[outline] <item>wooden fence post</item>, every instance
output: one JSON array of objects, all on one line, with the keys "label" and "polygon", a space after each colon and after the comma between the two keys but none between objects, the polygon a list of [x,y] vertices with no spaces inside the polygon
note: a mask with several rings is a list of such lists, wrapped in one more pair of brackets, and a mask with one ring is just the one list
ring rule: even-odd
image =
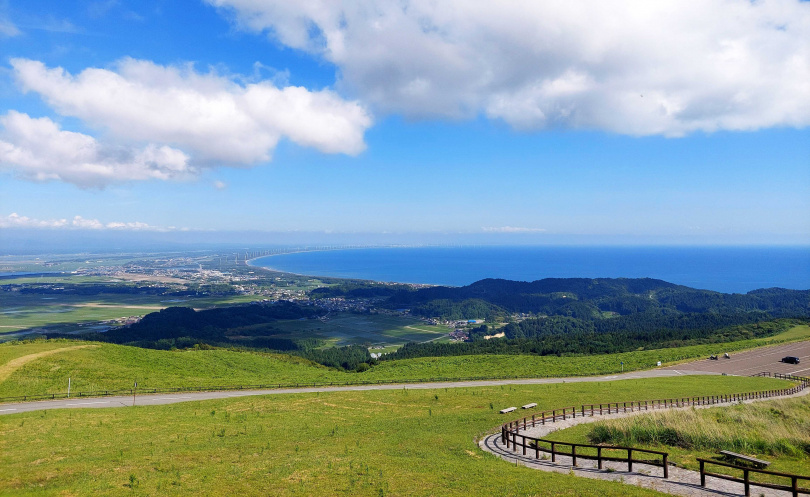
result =
[{"label": "wooden fence post", "polygon": [[744,476],[744,492],[746,497],[750,497],[750,487],[749,472],[748,468],[743,470]]}]

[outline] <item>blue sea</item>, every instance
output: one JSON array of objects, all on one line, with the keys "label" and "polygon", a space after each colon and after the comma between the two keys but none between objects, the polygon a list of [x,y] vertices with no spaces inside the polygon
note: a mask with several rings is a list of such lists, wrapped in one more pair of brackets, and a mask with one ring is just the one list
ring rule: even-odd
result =
[{"label": "blue sea", "polygon": [[378,248],[308,251],[269,256],[253,260],[253,265],[296,274],[393,282],[462,286],[486,278],[500,278],[523,281],[532,281],[544,278],[650,277],[695,288],[731,293],[744,293],[754,289],[776,287],[792,289],[810,289],[810,247],[511,247],[454,247]]}]

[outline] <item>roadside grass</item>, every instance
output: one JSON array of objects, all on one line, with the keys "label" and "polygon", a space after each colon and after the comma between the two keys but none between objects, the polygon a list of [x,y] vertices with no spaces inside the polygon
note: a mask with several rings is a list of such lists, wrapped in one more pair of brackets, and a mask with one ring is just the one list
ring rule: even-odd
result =
[{"label": "roadside grass", "polygon": [[785,382],[768,378],[702,377],[681,377],[609,382],[435,389],[282,394],[147,407],[45,411],[0,416],[0,494],[31,495],[340,495],[378,496],[382,495],[649,496],[662,494],[619,483],[578,478],[520,467],[479,450],[474,438],[497,427],[507,419],[497,413],[501,407],[537,402],[539,410],[574,404],[739,392],[784,387]]},{"label": "roadside grass", "polygon": [[[728,450],[771,462],[767,470],[810,476],[810,398],[804,397],[772,400],[729,406],[697,409],[693,408],[655,412],[579,425],[550,434],[546,438],[561,442],[622,445],[669,452],[671,461],[682,467],[699,471],[698,457],[724,462],[718,451]],[[752,480],[789,485],[789,479],[752,474]],[[740,476],[739,472],[719,466],[711,466],[711,472]],[[579,451],[588,454],[587,449]]]},{"label": "roadside grass", "polygon": [[[344,372],[330,369],[303,359],[282,354],[268,354],[227,350],[197,350],[163,351],[101,343],[97,348],[75,350],[41,358],[23,366],[0,384],[0,397],[58,393],[67,391],[67,378],[71,378],[73,391],[114,390],[129,389],[136,380],[140,388],[200,387],[277,383],[290,384],[317,382],[363,382],[444,379],[482,377],[552,377],[614,374],[620,371],[622,361],[625,371],[653,368],[658,360],[666,365],[715,353],[719,347],[714,344],[616,354],[583,356],[477,355],[383,361],[364,373]],[[26,344],[0,343],[0,365],[16,357],[51,348],[58,342],[60,347],[91,342],[53,340],[38,340]],[[802,325],[774,337],[723,344],[723,350],[732,351],[785,342],[784,334],[797,341],[810,335],[810,326]]]}]

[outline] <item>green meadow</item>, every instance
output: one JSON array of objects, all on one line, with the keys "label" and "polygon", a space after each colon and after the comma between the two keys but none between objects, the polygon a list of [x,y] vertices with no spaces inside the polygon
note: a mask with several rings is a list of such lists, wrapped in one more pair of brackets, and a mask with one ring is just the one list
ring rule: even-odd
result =
[{"label": "green meadow", "polygon": [[[717,345],[701,345],[687,347],[590,356],[479,355],[383,361],[362,373],[336,371],[294,356],[220,349],[163,351],[110,344],[63,340],[36,340],[0,343],[0,371],[11,360],[53,349],[89,345],[93,346],[60,352],[16,365],[0,377],[0,396],[37,395],[65,392],[70,377],[73,392],[129,389],[136,380],[140,388],[208,387],[226,385],[277,384],[289,385],[316,382],[352,383],[385,381],[445,379],[480,377],[519,377],[580,376],[612,374],[620,371],[622,361],[625,371],[653,368],[658,360],[666,365],[719,352]],[[722,350],[732,351],[805,338],[810,334],[810,327],[803,324],[774,337],[722,344]]]},{"label": "green meadow", "polygon": [[616,483],[581,479],[571,476],[539,472],[509,463],[478,449],[475,439],[507,420],[497,409],[537,401],[539,410],[576,404],[730,393],[783,387],[788,383],[768,378],[682,377],[605,382],[439,389],[283,394],[148,407],[44,411],[0,416],[0,495],[337,495],[380,496],[391,495],[640,496],[661,494]]}]

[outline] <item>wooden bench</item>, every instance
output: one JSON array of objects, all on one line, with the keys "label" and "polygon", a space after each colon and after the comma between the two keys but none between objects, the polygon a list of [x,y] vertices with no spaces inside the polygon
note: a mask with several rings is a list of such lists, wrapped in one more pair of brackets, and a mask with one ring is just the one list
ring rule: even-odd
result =
[{"label": "wooden bench", "polygon": [[522,409],[528,409],[533,408],[537,406],[537,403],[530,403],[528,404],[524,405],[523,404]]},{"label": "wooden bench", "polygon": [[499,411],[501,415],[502,414],[505,414],[516,410],[516,407],[508,407],[510,408],[506,408]]},{"label": "wooden bench", "polygon": [[733,452],[724,450],[719,452],[719,453],[727,458],[735,459],[747,462],[759,468],[763,468],[769,466],[770,462],[758,459],[753,457],[747,456]]}]

